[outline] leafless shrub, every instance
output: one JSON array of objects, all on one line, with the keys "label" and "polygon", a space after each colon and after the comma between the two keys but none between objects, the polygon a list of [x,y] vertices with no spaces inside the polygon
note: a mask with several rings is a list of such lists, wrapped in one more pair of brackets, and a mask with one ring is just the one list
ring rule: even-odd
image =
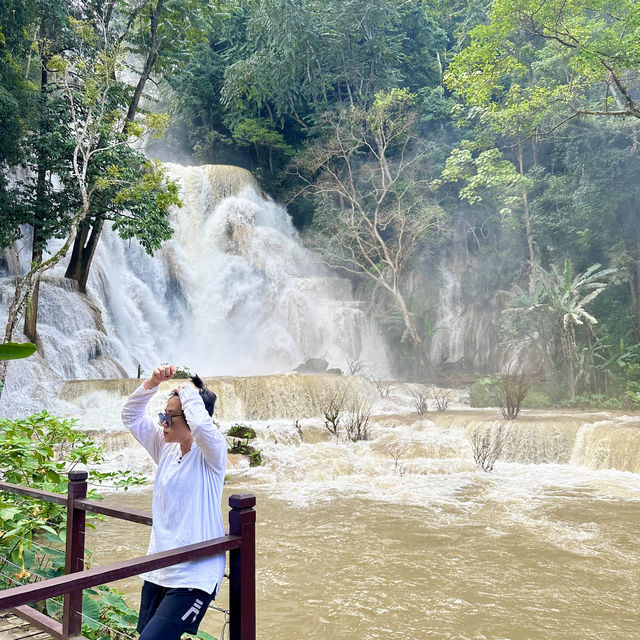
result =
[{"label": "leafless shrub", "polygon": [[324,418],[324,424],[328,431],[337,439],[339,438],[340,424],[342,420],[348,394],[348,387],[342,386],[336,386],[324,397],[322,413]]},{"label": "leafless shrub", "polygon": [[301,440],[303,440],[303,432],[301,424],[299,419],[296,419],[293,425]]},{"label": "leafless shrub", "polygon": [[481,427],[475,427],[472,431],[470,436],[475,462],[486,472],[492,471],[495,463],[500,455],[504,444],[504,439],[503,426],[499,425],[495,427],[488,427],[483,431]]},{"label": "leafless shrub", "polygon": [[370,423],[373,404],[371,397],[365,391],[351,391],[347,398],[346,405],[346,412],[344,416],[344,427],[346,435],[349,441],[356,442],[362,440],[366,441],[371,439],[371,427]]},{"label": "leafless shrub", "polygon": [[411,393],[414,407],[419,415],[422,415],[428,412],[428,397],[425,392],[423,388],[412,388]]},{"label": "leafless shrub", "polygon": [[437,411],[442,412],[446,411],[450,403],[451,389],[443,389],[432,385],[430,388],[430,394],[432,398],[435,402]]},{"label": "leafless shrub", "polygon": [[364,362],[360,360],[356,359],[347,359],[347,371],[349,375],[362,375],[366,370],[366,366]]},{"label": "leafless shrub", "polygon": [[371,436],[370,422],[373,404],[372,393],[360,388],[356,385],[338,385],[328,390],[322,401],[321,407],[325,428],[338,440],[343,430],[345,439],[355,442],[359,440],[369,440]]},{"label": "leafless shrub", "polygon": [[504,418],[508,420],[512,420],[516,419],[520,411],[522,402],[533,385],[539,381],[541,376],[538,372],[526,371],[517,371],[507,370],[506,372],[492,379],[492,389],[496,402],[499,407]]},{"label": "leafless shrub", "polygon": [[375,450],[390,456],[394,461],[394,473],[400,475],[404,475],[404,469],[399,460],[413,447],[414,443],[409,440],[393,439],[395,440],[386,440],[378,443],[372,448]]},{"label": "leafless shrub", "polygon": [[394,387],[394,382],[386,380],[380,377],[374,375],[370,375],[368,378],[375,388],[380,398],[388,399],[391,391]]}]

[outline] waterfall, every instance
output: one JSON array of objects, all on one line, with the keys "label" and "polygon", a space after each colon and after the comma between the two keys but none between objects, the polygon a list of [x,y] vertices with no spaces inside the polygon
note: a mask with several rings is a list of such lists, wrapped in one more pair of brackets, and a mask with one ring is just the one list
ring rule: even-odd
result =
[{"label": "waterfall", "polygon": [[[39,313],[40,352],[28,360],[12,363],[2,404],[2,414],[12,415],[55,405],[51,380],[60,379],[134,377],[139,364],[146,373],[159,362],[175,362],[203,375],[242,375],[289,371],[309,358],[324,357],[332,367],[344,368],[347,360],[362,360],[373,372],[388,373],[389,365],[382,337],[359,303],[353,300],[350,282],[335,276],[323,266],[318,255],[304,247],[285,209],[261,193],[250,172],[231,166],[185,167],[167,164],[170,175],[179,183],[184,206],[170,213],[174,236],[151,258],[137,241],[122,241],[110,228],[105,228],[96,252],[85,296],[77,293],[63,276],[66,265],[60,264],[42,279]],[[0,279],[0,322],[5,319],[12,290],[11,277]]]},{"label": "waterfall", "polygon": [[640,419],[636,416],[622,416],[615,419],[608,419],[600,420],[592,424],[585,425],[579,430],[570,460],[572,464],[589,466],[597,468],[615,468],[640,473]]},{"label": "waterfall", "polygon": [[[613,469],[640,474],[640,421],[637,416],[606,417],[602,414],[583,415],[577,412],[566,415],[548,412],[533,416],[522,416],[514,421],[483,419],[475,415],[466,419],[454,414],[434,416],[433,420],[441,428],[464,427],[468,440],[474,430],[479,430],[480,434],[487,434],[492,446],[498,436],[503,441],[499,460],[529,465],[558,464],[595,469]],[[499,432],[497,426],[503,426]]]},{"label": "waterfall", "polygon": [[[373,397],[374,392],[372,385],[359,376],[313,375],[300,375],[288,373],[259,376],[225,377],[205,377],[204,381],[218,396],[215,408],[215,416],[222,420],[256,420],[310,418],[321,415],[328,398],[335,394],[366,394]],[[81,406],[83,414],[94,398],[100,398],[100,403],[106,406],[110,403],[104,394],[120,397],[119,402],[134,391],[140,383],[134,379],[117,379],[113,380],[81,380],[65,382],[59,389],[59,395],[65,401]],[[175,381],[160,384],[159,392],[163,399],[175,387]],[[120,429],[119,404],[114,424],[114,428]]]},{"label": "waterfall", "polygon": [[440,281],[437,296],[435,330],[429,346],[429,359],[435,366],[444,367],[453,365],[476,370],[490,371],[495,369],[501,358],[495,353],[496,333],[495,327],[496,315],[494,311],[464,301],[461,284],[468,273],[457,265],[455,260],[443,258],[438,267]]}]

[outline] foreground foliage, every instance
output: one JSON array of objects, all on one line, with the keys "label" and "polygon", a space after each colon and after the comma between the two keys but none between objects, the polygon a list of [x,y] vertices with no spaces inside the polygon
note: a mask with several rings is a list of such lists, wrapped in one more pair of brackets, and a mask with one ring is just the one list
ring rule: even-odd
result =
[{"label": "foreground foliage", "polygon": [[[102,448],[81,432],[75,429],[75,421],[57,418],[44,412],[19,420],[0,419],[0,476],[3,481],[62,494],[66,494],[68,482],[67,473],[80,465],[88,469],[91,484],[108,484],[125,490],[145,481],[129,471],[106,472],[98,470],[104,459]],[[2,492],[0,498],[0,586],[5,588],[64,574],[66,506]],[[91,640],[101,640],[111,637],[109,627],[132,635],[137,621],[137,613],[126,604],[122,595],[107,586],[85,590],[83,598],[83,634]],[[62,611],[61,597],[37,604],[49,615],[60,618]],[[91,487],[88,494],[92,498],[100,497],[96,489]]]}]

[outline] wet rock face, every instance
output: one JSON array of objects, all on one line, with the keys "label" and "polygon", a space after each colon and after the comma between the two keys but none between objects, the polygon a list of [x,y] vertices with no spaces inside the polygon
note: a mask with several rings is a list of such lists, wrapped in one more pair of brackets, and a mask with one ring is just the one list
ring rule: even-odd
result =
[{"label": "wet rock face", "polygon": [[[294,369],[295,372],[305,374],[317,374],[326,373],[329,363],[325,360],[321,358],[310,358],[300,365]],[[332,369],[332,373],[334,372]]]}]

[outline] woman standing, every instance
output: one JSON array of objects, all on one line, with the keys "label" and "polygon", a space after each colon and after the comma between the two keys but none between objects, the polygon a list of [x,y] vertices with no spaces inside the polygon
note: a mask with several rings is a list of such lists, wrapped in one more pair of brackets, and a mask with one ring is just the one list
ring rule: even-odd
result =
[{"label": "woman standing", "polygon": [[[146,413],[147,404],[157,391],[159,383],[172,379],[177,369],[172,364],[154,368],[152,375],[127,399],[122,411],[122,422],[158,464],[153,493],[153,522],[148,554],[155,553],[224,536],[221,503],[227,453],[227,441],[213,423],[212,418],[216,395],[205,387],[197,375],[179,384],[168,399],[164,413],[159,414],[158,426]],[[144,580],[138,625],[141,640],[177,640],[185,633],[196,633],[209,603],[216,596],[225,569],[225,554],[218,554],[201,560],[187,562],[142,574]]]}]

